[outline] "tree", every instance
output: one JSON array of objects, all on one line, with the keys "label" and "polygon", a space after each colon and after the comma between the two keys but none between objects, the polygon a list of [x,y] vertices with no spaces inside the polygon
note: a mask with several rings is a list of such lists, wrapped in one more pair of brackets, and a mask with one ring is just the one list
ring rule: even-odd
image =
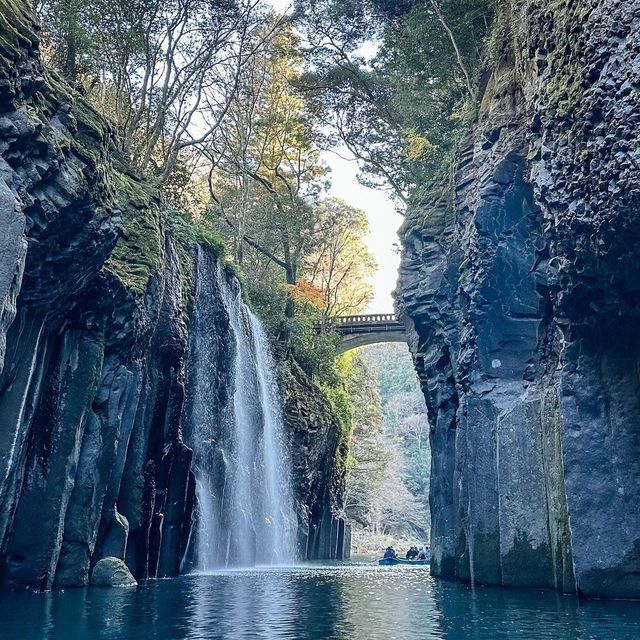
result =
[{"label": "tree", "polygon": [[[342,144],[363,163],[362,180],[371,186],[388,185],[402,208],[422,195],[448,164],[462,131],[460,124],[474,113],[481,62],[482,45],[495,13],[495,0],[439,0],[390,2],[386,0],[352,0],[346,3],[335,0],[315,0],[298,4],[300,22],[309,42],[309,63],[304,85],[332,133],[327,144]],[[377,43],[376,51],[372,52],[371,42]]]},{"label": "tree", "polygon": [[88,69],[89,65],[85,63],[89,56],[91,45],[92,30],[90,26],[92,22],[90,9],[80,0],[36,0],[34,6],[39,15],[44,26],[45,42],[44,53],[49,62],[53,66],[73,85],[77,82],[79,74]]},{"label": "tree", "polygon": [[262,48],[270,33],[263,28],[267,21],[275,28],[268,5],[261,0],[98,0],[83,4],[77,0],[42,0],[39,6],[53,53],[53,62],[63,58],[66,62],[58,64],[70,79],[81,81],[84,90],[100,109],[113,120],[118,133],[117,142],[125,156],[146,175],[162,185],[168,180],[183,153],[205,143],[218,132],[235,96],[244,67],[262,53]]},{"label": "tree", "polygon": [[372,298],[373,292],[369,279],[376,267],[375,263],[363,239],[368,230],[368,222],[363,211],[357,209],[338,199],[326,198],[315,207],[316,215],[319,221],[319,245],[308,261],[308,266],[305,270],[307,280],[321,292],[324,301],[323,316],[328,317],[359,313]]},{"label": "tree", "polygon": [[[250,111],[244,113],[242,126],[233,126],[222,129],[219,136],[213,139],[206,153],[211,162],[210,185],[217,212],[225,221],[235,236],[237,244],[247,244],[283,270],[287,285],[295,286],[303,257],[313,250],[318,226],[313,204],[325,186],[327,170],[320,160],[320,154],[315,142],[316,133],[314,120],[308,111],[303,97],[294,89],[293,80],[297,77],[300,61],[296,38],[291,27],[271,30],[271,39],[260,69],[249,74],[250,87],[245,92],[253,96]],[[229,186],[243,206],[226,208]],[[245,214],[233,216],[233,211],[246,212],[248,200],[254,201],[251,222],[245,219]],[[246,135],[249,127],[251,136]]]}]

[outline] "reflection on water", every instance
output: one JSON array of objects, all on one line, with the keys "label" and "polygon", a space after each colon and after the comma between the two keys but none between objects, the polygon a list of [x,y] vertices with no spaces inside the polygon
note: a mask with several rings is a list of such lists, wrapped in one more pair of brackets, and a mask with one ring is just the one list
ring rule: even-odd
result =
[{"label": "reflection on water", "polygon": [[380,567],[366,564],[311,566],[225,572],[149,582],[136,589],[74,590],[50,594],[0,594],[0,639],[5,640],[148,640],[239,640],[243,639],[288,640],[388,640],[396,638],[403,640],[637,640],[640,636],[640,603],[595,601],[585,602],[552,593],[484,588],[472,589],[459,584],[432,580],[424,569],[409,567]]}]

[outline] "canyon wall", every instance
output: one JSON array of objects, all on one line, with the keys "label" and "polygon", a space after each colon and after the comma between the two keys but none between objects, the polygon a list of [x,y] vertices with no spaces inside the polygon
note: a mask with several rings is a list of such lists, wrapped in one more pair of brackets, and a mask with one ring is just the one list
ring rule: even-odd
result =
[{"label": "canyon wall", "polygon": [[[217,367],[211,384],[223,400],[229,392],[230,334],[228,313],[220,299],[205,309],[197,309],[196,276],[198,251],[217,263],[230,287],[238,286],[220,261],[221,247],[161,202],[152,188],[130,170],[115,146],[112,130],[88,103],[40,65],[37,29],[25,3],[0,0],[0,580],[4,586],[46,589],[87,584],[93,565],[107,555],[123,559],[137,578],[175,575],[192,567],[192,536],[198,511],[192,460],[193,390],[189,373],[200,362],[190,339],[195,315],[206,318],[206,332],[200,342],[209,346]],[[306,554],[308,532],[324,540],[314,546],[320,556],[337,547],[339,523],[333,516],[335,497],[331,490],[341,473],[334,456],[306,457],[306,449],[291,447],[298,476],[310,479],[296,493],[301,532],[300,555]],[[292,420],[287,435],[290,445],[308,438],[304,406],[308,401],[322,418],[312,429],[327,450],[337,445],[338,424],[320,390],[299,374],[300,385],[288,392],[287,407],[298,406],[299,421]]]},{"label": "canyon wall", "polygon": [[485,74],[475,122],[470,127],[448,178],[432,191],[428,201],[413,206],[400,233],[404,248],[396,303],[408,329],[410,345],[429,409],[433,461],[431,487],[433,573],[475,583],[545,587],[592,596],[640,597],[640,2],[636,0],[520,0],[504,3],[498,25],[503,46]]}]

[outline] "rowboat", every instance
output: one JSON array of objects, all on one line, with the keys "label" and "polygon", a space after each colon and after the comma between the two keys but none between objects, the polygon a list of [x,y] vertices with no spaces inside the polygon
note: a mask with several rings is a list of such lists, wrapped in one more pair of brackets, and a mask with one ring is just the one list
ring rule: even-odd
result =
[{"label": "rowboat", "polygon": [[378,559],[378,564],[382,566],[408,565],[415,566],[430,566],[430,560],[415,560],[386,558]]}]

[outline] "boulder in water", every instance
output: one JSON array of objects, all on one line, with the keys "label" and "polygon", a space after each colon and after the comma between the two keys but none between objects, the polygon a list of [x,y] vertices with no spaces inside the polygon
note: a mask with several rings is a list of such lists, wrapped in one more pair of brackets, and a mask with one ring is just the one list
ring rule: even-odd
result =
[{"label": "boulder in water", "polygon": [[114,587],[122,587],[137,586],[137,582],[127,566],[121,559],[114,557],[107,557],[100,560],[94,567],[91,578],[91,586]]}]

